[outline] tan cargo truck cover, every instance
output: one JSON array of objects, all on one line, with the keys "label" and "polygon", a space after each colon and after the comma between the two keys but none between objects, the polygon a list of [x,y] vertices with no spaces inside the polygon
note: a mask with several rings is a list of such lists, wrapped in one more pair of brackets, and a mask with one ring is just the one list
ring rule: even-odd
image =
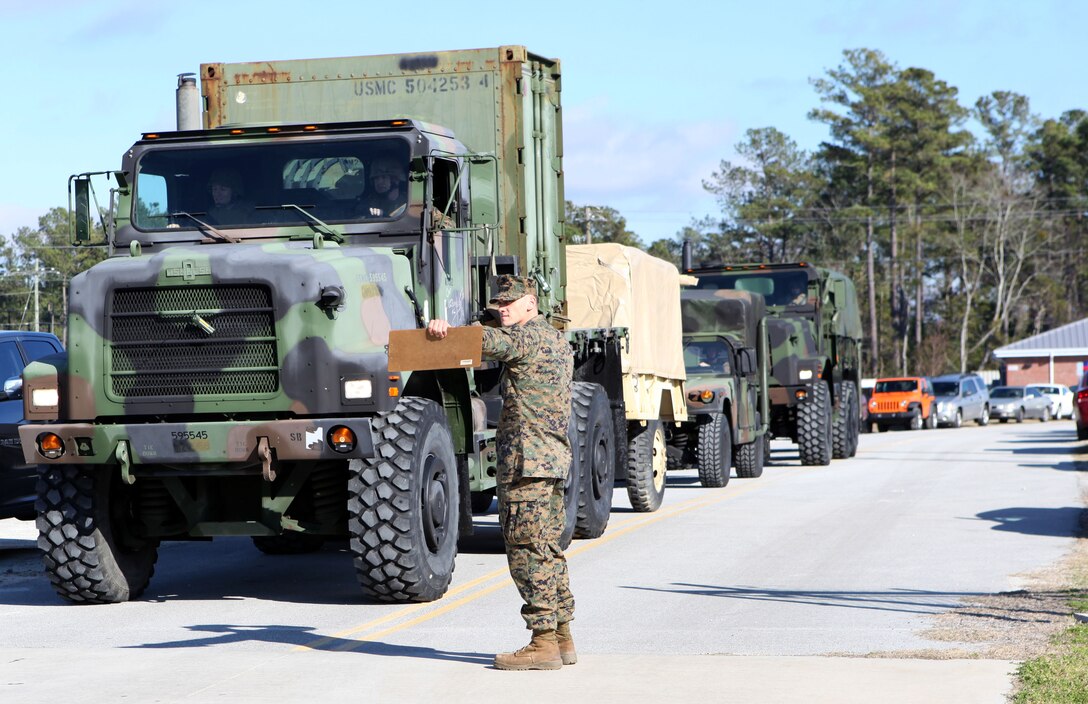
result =
[{"label": "tan cargo truck cover", "polygon": [[566,247],[567,275],[567,307],[570,329],[624,327],[629,328],[630,350],[622,355],[622,373],[651,375],[677,380],[686,379],[682,348],[682,335],[680,301],[680,274],[674,265],[637,249],[613,243],[570,245]]}]

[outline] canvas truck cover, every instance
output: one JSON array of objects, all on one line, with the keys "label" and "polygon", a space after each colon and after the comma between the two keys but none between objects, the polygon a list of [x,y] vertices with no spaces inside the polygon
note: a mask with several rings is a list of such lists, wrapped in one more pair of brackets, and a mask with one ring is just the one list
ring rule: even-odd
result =
[{"label": "canvas truck cover", "polygon": [[630,350],[622,356],[622,371],[626,374],[645,374],[679,380],[686,379],[682,348],[680,296],[680,274],[674,265],[634,248],[612,243],[566,246],[568,315],[570,328],[594,328],[625,327],[629,329]]},{"label": "canvas truck cover", "polygon": [[728,333],[741,340],[745,346],[754,348],[758,346],[759,335],[758,330],[760,320],[766,315],[763,296],[745,291],[723,289],[719,290],[688,289],[681,293],[682,329],[685,334],[708,333]]}]

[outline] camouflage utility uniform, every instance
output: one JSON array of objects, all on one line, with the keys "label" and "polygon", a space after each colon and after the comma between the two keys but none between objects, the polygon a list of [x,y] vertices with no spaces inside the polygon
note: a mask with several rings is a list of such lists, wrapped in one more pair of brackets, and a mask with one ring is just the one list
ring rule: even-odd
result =
[{"label": "camouflage utility uniform", "polygon": [[[567,435],[570,413],[573,360],[569,343],[540,314],[523,324],[500,328],[484,327],[483,352],[486,357],[506,363],[501,389],[503,406],[497,430],[499,514],[511,576],[525,602],[521,612],[529,629],[551,630],[573,618],[574,599],[569,589],[567,564],[559,543],[564,525],[564,488],[571,462],[571,450]],[[500,293],[496,300],[514,300],[525,293],[516,285]]]}]

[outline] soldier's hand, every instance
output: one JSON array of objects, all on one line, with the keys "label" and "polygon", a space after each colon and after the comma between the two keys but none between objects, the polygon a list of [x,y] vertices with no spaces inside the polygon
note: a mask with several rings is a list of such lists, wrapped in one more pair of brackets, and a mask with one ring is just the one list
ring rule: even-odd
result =
[{"label": "soldier's hand", "polygon": [[429,322],[427,326],[427,331],[429,336],[441,339],[447,336],[450,326],[447,321],[439,319],[434,319]]}]

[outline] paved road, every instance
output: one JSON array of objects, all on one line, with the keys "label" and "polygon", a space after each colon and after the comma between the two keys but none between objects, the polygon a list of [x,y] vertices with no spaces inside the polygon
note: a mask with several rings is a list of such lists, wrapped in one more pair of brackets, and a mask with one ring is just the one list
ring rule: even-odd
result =
[{"label": "paved road", "polygon": [[525,638],[492,516],[477,520],[478,534],[463,543],[454,583],[446,597],[432,604],[402,606],[367,603],[359,596],[344,545],[331,545],[316,555],[272,558],[240,539],[163,546],[155,578],[141,602],[81,608],[60,603],[38,572],[30,524],[0,520],[0,697],[11,702],[151,702],[288,702],[331,701],[490,701],[515,686],[520,700],[671,701],[686,698],[763,702],[1003,702],[1016,663],[990,660],[926,660],[856,657],[876,652],[977,648],[971,644],[929,641],[921,633],[965,597],[1019,588],[1025,574],[1056,562],[1072,546],[1085,482],[1070,453],[1078,446],[1070,421],[863,435],[859,457],[820,468],[799,467],[794,446],[776,441],[772,464],[758,480],[732,480],[724,490],[702,489],[693,471],[671,474],[663,508],[653,514],[632,513],[620,488],[609,529],[602,539],[576,542],[568,553],[578,608],[575,630],[581,661],[559,673],[500,673],[487,667],[494,651],[520,646]]}]

